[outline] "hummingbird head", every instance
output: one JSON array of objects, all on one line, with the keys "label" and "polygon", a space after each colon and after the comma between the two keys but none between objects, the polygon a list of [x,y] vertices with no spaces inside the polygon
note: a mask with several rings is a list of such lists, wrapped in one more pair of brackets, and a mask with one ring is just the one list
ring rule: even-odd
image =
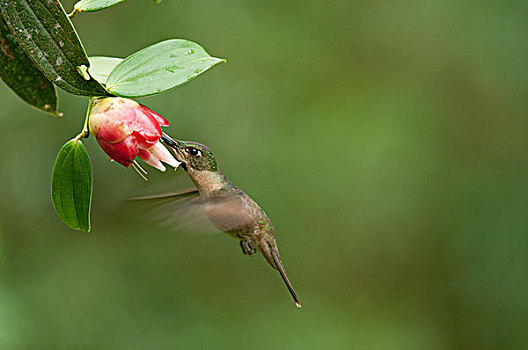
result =
[{"label": "hummingbird head", "polygon": [[168,146],[174,151],[175,157],[178,161],[182,162],[181,166],[188,172],[204,171],[213,172],[217,172],[218,170],[216,159],[212,151],[204,145],[196,142],[188,141],[173,140],[164,134],[163,139]]}]

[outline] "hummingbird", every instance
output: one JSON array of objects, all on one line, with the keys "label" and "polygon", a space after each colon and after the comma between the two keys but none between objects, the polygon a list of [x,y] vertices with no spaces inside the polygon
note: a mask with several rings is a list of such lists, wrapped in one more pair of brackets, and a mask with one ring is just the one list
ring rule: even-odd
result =
[{"label": "hummingbird", "polygon": [[274,228],[271,221],[262,208],[249,196],[230,181],[220,170],[213,152],[206,146],[196,142],[175,140],[163,132],[162,140],[174,154],[176,159],[181,163],[180,167],[187,173],[196,188],[177,193],[145,197],[139,199],[163,199],[176,200],[184,198],[194,198],[202,207],[211,224],[221,231],[240,241],[240,246],[244,255],[252,256],[258,252],[262,254],[272,268],[278,271],[289,291],[297,307],[301,308],[301,303],[287,275],[279,254],[274,232]]}]

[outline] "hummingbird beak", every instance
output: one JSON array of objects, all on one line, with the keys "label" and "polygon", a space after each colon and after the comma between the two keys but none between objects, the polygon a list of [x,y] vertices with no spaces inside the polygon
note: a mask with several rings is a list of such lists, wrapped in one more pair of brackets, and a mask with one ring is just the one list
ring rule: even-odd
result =
[{"label": "hummingbird beak", "polygon": [[163,132],[162,135],[161,139],[164,143],[173,148],[180,148],[180,142],[171,138],[170,136]]},{"label": "hummingbird beak", "polygon": [[161,140],[172,150],[175,156],[176,160],[177,160],[182,163],[181,164],[180,166],[186,171],[187,171],[187,165],[185,161],[185,158],[182,153],[182,148],[183,144],[179,141],[173,139],[165,133],[163,133],[162,136]]}]

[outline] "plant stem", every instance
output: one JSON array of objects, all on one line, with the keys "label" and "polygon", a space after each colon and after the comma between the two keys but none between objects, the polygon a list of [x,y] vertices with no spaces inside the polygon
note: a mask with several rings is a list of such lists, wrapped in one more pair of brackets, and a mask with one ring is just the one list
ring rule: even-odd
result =
[{"label": "plant stem", "polygon": [[72,12],[67,15],[67,17],[71,19],[71,18],[75,17],[74,16],[77,12],[78,11],[77,8],[74,8]]},{"label": "plant stem", "polygon": [[90,97],[89,100],[89,104],[87,110],[83,128],[81,132],[75,137],[75,141],[79,141],[81,138],[85,138],[89,137],[90,134],[88,125],[89,121],[89,118],[93,103],[95,99],[95,97]]}]

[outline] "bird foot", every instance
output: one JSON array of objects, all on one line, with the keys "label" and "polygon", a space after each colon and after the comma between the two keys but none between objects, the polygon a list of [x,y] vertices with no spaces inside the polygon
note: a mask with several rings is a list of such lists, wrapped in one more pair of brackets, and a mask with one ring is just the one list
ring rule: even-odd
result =
[{"label": "bird foot", "polygon": [[252,240],[241,240],[240,243],[240,245],[242,249],[243,254],[252,256],[252,255],[256,254],[257,250],[251,241]]}]

